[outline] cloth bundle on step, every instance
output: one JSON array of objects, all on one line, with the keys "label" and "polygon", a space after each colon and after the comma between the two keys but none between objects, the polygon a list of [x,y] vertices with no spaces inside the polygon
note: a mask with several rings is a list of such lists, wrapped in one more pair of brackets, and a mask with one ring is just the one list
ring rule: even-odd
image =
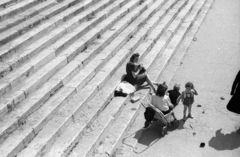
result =
[{"label": "cloth bundle on step", "polygon": [[126,96],[135,92],[136,90],[134,86],[126,81],[122,81],[117,87],[115,90],[115,96],[122,96],[126,97]]}]

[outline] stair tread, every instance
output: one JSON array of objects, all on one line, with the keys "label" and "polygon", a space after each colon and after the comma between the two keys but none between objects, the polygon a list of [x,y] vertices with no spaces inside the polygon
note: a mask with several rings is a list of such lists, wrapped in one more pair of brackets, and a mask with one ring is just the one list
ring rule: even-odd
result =
[{"label": "stair tread", "polygon": [[10,123],[6,123],[4,124],[8,124]]},{"label": "stair tread", "polygon": [[[81,6],[84,6],[85,3],[79,6],[77,5],[70,7],[67,10],[63,11],[55,16],[49,19],[44,21],[44,22],[37,26],[32,29],[31,29],[22,35],[11,41],[5,44],[1,47],[0,48],[0,57],[7,55],[8,52],[12,50],[16,50],[22,43],[27,41],[32,38],[36,35],[48,28],[55,27],[54,24],[61,20],[65,17],[69,15],[70,14],[65,14],[68,12],[73,12],[78,9]],[[70,1],[65,1],[61,3],[59,3],[52,8],[50,8],[47,10],[46,10],[39,14],[39,16],[48,16],[51,12],[55,12],[57,10],[65,7],[65,8],[70,4],[77,0],[68,0]],[[90,2],[91,4],[92,0],[89,0]],[[56,9],[53,9],[54,8]]]},{"label": "stair tread", "polygon": [[0,11],[0,17],[4,15],[5,14],[10,13],[12,11],[22,7],[26,5],[35,1],[37,0],[27,0],[19,2],[14,5],[10,7],[8,7],[5,9]]},{"label": "stair tread", "polygon": [[37,5],[32,7],[27,10],[24,11],[20,13],[16,16],[11,17],[10,19],[6,20],[0,22],[0,30],[6,29],[10,26],[11,26],[17,22],[19,21],[23,21],[23,20],[35,15],[36,14],[40,13],[42,10],[48,7],[50,7],[55,4],[57,4],[55,0],[47,0],[49,1],[44,1],[41,3],[37,4]]}]

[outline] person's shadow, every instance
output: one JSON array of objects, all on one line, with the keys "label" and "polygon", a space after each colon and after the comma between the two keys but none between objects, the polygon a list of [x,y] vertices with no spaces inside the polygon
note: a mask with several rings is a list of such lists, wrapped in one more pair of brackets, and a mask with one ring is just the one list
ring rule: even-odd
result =
[{"label": "person's shadow", "polygon": [[216,136],[211,139],[208,144],[209,144],[209,146],[217,150],[232,150],[237,148],[240,147],[240,135],[239,131],[235,131],[230,133],[231,134],[225,134],[225,135],[222,133],[221,132],[222,129],[220,129],[216,131]]}]

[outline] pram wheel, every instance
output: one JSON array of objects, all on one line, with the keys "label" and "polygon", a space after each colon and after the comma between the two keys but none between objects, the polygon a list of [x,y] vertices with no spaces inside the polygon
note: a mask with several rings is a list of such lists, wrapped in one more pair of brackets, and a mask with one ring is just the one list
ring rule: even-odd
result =
[{"label": "pram wheel", "polygon": [[162,135],[164,136],[167,132],[167,127],[165,125],[162,129]]}]

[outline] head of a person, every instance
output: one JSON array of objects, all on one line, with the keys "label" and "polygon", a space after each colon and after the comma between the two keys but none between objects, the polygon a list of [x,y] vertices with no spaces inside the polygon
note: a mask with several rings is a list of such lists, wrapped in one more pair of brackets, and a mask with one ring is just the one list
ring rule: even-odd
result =
[{"label": "head of a person", "polygon": [[173,88],[173,90],[178,91],[180,91],[180,84],[175,84]]},{"label": "head of a person", "polygon": [[185,84],[185,88],[188,89],[192,89],[193,87],[193,83],[192,82],[188,82]]},{"label": "head of a person", "polygon": [[165,95],[168,88],[168,85],[167,87],[166,82],[162,82],[164,83],[158,85],[157,91],[156,95],[161,97]]},{"label": "head of a person", "polygon": [[140,53],[134,53],[130,58],[130,62],[137,63],[140,55],[138,54]]}]

